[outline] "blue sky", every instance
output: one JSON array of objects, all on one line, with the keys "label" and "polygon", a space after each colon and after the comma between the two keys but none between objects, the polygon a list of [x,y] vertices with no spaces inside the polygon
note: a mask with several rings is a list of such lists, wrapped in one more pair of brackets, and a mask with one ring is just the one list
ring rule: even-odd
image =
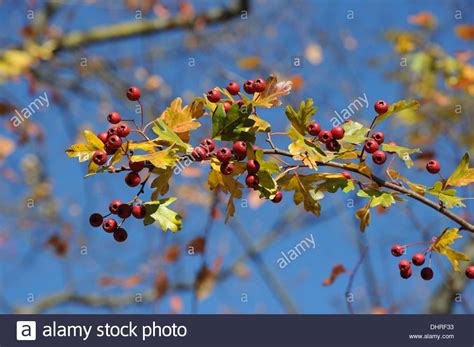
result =
[{"label": "blue sky", "polygon": [[[162,77],[170,87],[168,100],[183,95],[199,95],[215,85],[225,86],[234,77],[241,83],[244,79],[275,73],[284,75],[301,74],[305,81],[304,87],[285,100],[294,105],[310,96],[319,108],[316,118],[324,127],[329,127],[332,116],[359,96],[366,94],[370,105],[380,97],[390,102],[399,100],[403,92],[400,84],[386,79],[386,73],[396,67],[390,44],[382,37],[389,28],[412,29],[406,18],[423,10],[431,11],[440,21],[435,39],[450,53],[471,47],[456,37],[453,31],[454,25],[472,22],[474,14],[465,12],[462,21],[455,20],[453,13],[457,8],[468,8],[466,1],[343,1],[299,1],[290,6],[284,1],[253,1],[249,18],[207,28],[200,34],[205,48],[192,50],[183,46],[190,34],[180,31],[104,44],[87,48],[75,57],[101,55],[113,60],[131,56],[136,67],[143,66]],[[11,256],[0,253],[0,292],[10,305],[25,305],[30,292],[39,299],[73,284],[79,293],[101,293],[116,295],[138,292],[149,287],[150,282],[129,290],[119,288],[105,289],[98,287],[98,279],[104,275],[123,277],[153,266],[166,244],[183,244],[201,233],[206,223],[207,211],[202,206],[185,205],[184,229],[177,234],[163,233],[155,227],[144,227],[134,220],[128,225],[129,238],[125,244],[117,244],[104,233],[90,228],[87,223],[89,213],[104,210],[110,201],[117,197],[125,200],[135,192],[122,184],[123,175],[100,175],[84,180],[85,166],[67,157],[63,151],[75,141],[75,130],[85,123],[97,132],[108,127],[97,99],[86,100],[66,91],[65,96],[74,104],[73,113],[64,115],[64,110],[56,103],[32,116],[48,133],[41,147],[26,145],[0,165],[19,171],[21,158],[28,153],[40,153],[61,205],[61,218],[73,224],[75,240],[83,239],[88,247],[88,256],[80,255],[78,241],[72,246],[66,261],[37,246],[58,228],[44,223],[33,229],[22,230],[15,227],[20,216],[0,215],[0,233],[12,234],[15,253]],[[357,208],[365,202],[353,194],[338,194],[322,200],[322,219],[307,214],[302,222],[292,224],[286,233],[260,254],[263,260],[278,279],[301,313],[347,313],[344,298],[348,276],[343,274],[330,288],[320,285],[330,273],[332,266],[341,263],[351,270],[358,261],[357,238],[369,244],[369,254],[377,282],[372,284],[382,293],[380,306],[397,305],[402,313],[421,313],[431,292],[440,285],[441,269],[452,271],[446,259],[436,256],[434,281],[426,283],[416,275],[407,282],[399,278],[396,259],[390,255],[390,245],[426,241],[400,208],[394,207],[382,215],[374,214],[370,228],[362,235],[354,226],[355,208],[346,208],[347,199],[354,199]],[[219,284],[211,297],[199,303],[199,312],[283,313],[284,309],[263,280],[254,264],[246,261],[252,276],[244,280],[234,277]],[[73,3],[52,22],[67,31],[84,29],[133,19],[133,13],[123,9],[121,4],[107,1],[97,5]],[[245,227],[254,242],[265,236],[283,215],[301,207],[294,207],[288,194],[280,205],[266,203],[260,209],[238,208],[235,219]],[[224,269],[242,253],[242,247],[231,229],[218,219],[210,233],[208,259],[211,263],[217,255],[224,255]],[[410,200],[406,205],[435,236],[445,228],[454,226],[453,222]],[[190,282],[201,262],[197,257],[184,256],[178,264],[164,266],[171,278]],[[281,251],[287,251],[312,233],[317,247],[306,252],[282,271],[277,264]],[[354,280],[353,290],[357,299],[354,305],[356,313],[370,310],[366,280],[362,269]],[[304,56],[304,49],[310,42],[322,46],[323,60],[319,66],[304,62],[302,67],[291,67],[292,57]],[[17,105],[27,105],[34,96],[28,94],[27,83],[23,79],[0,86],[9,95],[13,95]],[[18,28],[25,20],[26,6],[7,3],[0,13],[0,18]],[[1,182],[2,203],[22,204],[23,185]],[[116,312],[168,312],[169,294],[161,302],[118,309]],[[283,107],[260,113],[271,122],[274,131],[284,131],[287,123]],[[150,92],[142,95],[147,115],[158,115],[166,106],[155,101],[165,99]],[[240,57],[260,55],[263,67],[252,71],[241,70],[235,63]],[[75,305],[63,305],[48,312],[87,313],[108,311]],[[387,123],[380,126],[389,140],[402,141],[403,130]],[[122,114],[133,114],[133,105],[124,99],[115,98],[111,107]],[[111,94],[111,86],[92,80],[87,88],[107,97]],[[142,83],[129,68],[117,72],[118,77],[138,86]],[[441,150],[438,157],[446,163],[444,172],[448,174],[457,166],[450,154]],[[356,40],[358,46],[352,51],[343,50],[340,36],[348,34]],[[370,108],[354,114],[354,119],[369,124],[373,113]],[[139,52],[152,46],[159,57],[149,64]],[[429,185],[435,179],[418,170],[408,176]],[[204,183],[196,179],[178,177],[176,183],[193,184],[199,191]],[[226,1],[203,1],[196,4],[196,10],[219,5]],[[368,60],[374,57],[384,57],[384,64],[377,68],[369,67]],[[209,122],[192,137],[194,144],[207,133]],[[185,312],[190,312],[190,294],[183,295]],[[71,215],[71,204],[82,211],[77,215]],[[187,67],[188,58],[195,58],[196,67]],[[347,11],[354,11],[355,19],[347,20]],[[62,77],[75,78],[74,72],[68,71]],[[0,135],[14,137],[2,127]],[[248,302],[241,303],[242,294],[248,294]],[[61,53],[65,60],[71,60],[70,53]],[[470,212],[474,211],[472,202],[466,202]],[[459,149],[459,161],[465,149]],[[472,293],[472,284],[466,293]]]}]

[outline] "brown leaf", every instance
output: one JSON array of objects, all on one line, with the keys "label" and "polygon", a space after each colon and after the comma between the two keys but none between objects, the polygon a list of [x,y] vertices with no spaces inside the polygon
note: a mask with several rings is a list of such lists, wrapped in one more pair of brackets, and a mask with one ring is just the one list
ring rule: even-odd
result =
[{"label": "brown leaf", "polygon": [[142,275],[138,274],[136,274],[124,279],[121,281],[121,285],[122,287],[127,289],[132,288],[136,286],[142,282],[144,278]]},{"label": "brown leaf", "polygon": [[181,313],[183,310],[184,306],[183,301],[181,297],[176,295],[172,295],[174,296],[171,296],[170,301],[171,313],[176,314]]},{"label": "brown leaf", "polygon": [[169,285],[168,278],[165,272],[161,271],[160,271],[157,276],[155,280],[155,286],[154,284],[155,293],[155,297],[158,299],[162,298],[168,290],[169,289]]},{"label": "brown leaf", "polygon": [[12,113],[16,108],[14,105],[7,102],[0,102],[0,115],[3,115]]},{"label": "brown leaf", "polygon": [[474,40],[474,25],[470,24],[466,24],[464,25],[458,25],[455,29],[457,35],[461,38],[465,40]]},{"label": "brown leaf", "polygon": [[180,255],[180,249],[178,245],[170,245],[165,251],[164,257],[164,261],[168,263],[172,263],[176,262],[179,259]]},{"label": "brown leaf", "polygon": [[195,287],[196,297],[200,300],[207,298],[212,292],[214,288],[215,284],[216,276],[214,272],[209,269],[205,264],[199,271],[196,278],[195,283]]},{"label": "brown leaf", "polygon": [[436,23],[436,18],[431,12],[427,12],[425,11],[409,17],[408,22],[415,25],[431,27],[432,26]]},{"label": "brown leaf", "polygon": [[192,250],[195,252],[193,253],[203,253],[205,249],[205,241],[204,237],[200,236],[192,240],[188,243],[187,250],[189,250],[192,246]]},{"label": "brown leaf", "polygon": [[241,59],[237,61],[237,65],[242,69],[247,69],[247,70],[251,69],[255,69],[259,67],[261,65],[261,61],[260,57],[256,56],[249,56],[247,57],[241,58]]},{"label": "brown leaf", "polygon": [[347,271],[343,265],[342,264],[338,264],[334,266],[329,277],[323,281],[323,286],[328,286],[333,284],[337,277],[343,273],[346,273]]}]

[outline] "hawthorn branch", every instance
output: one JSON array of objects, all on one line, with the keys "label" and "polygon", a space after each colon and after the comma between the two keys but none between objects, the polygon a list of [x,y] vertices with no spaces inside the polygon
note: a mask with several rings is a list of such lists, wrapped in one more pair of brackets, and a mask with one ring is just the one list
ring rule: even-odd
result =
[{"label": "hawthorn branch", "polygon": [[99,43],[115,41],[137,36],[145,36],[160,32],[164,32],[179,28],[190,29],[194,28],[197,23],[201,23],[212,24],[226,21],[233,18],[241,15],[243,11],[248,11],[249,7],[249,0],[240,0],[232,5],[227,7],[211,9],[196,15],[189,17],[180,15],[169,18],[158,18],[151,20],[135,20],[114,25],[102,26],[86,31],[74,31],[64,36],[58,40],[56,52],[63,50],[72,50]]},{"label": "hawthorn branch", "polygon": [[[330,161],[328,162],[315,162],[320,166],[327,166],[353,172],[368,178],[380,186],[387,188],[400,193],[418,201],[427,206],[439,212],[460,225],[461,228],[474,233],[474,225],[463,218],[450,211],[444,207],[423,196],[409,189],[391,182],[389,182],[373,174],[369,174],[362,172],[357,168],[349,167],[342,163]],[[275,154],[290,157],[294,157],[290,152],[279,149],[266,149],[268,150],[263,150],[264,154]]]}]

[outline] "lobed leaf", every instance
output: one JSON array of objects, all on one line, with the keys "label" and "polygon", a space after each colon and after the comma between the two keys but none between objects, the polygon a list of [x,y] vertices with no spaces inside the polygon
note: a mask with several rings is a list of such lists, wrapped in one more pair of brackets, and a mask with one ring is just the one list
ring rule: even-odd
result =
[{"label": "lobed leaf", "polygon": [[167,207],[177,199],[175,198],[164,198],[166,199],[157,200],[144,203],[147,211],[144,221],[145,226],[153,223],[158,222],[161,227],[163,231],[170,230],[173,232],[176,232],[182,228],[182,218],[179,214],[172,210]]},{"label": "lobed leaf", "polygon": [[407,110],[413,110],[417,109],[421,106],[420,105],[418,101],[411,101],[407,102],[406,100],[402,100],[397,102],[390,105],[387,112],[378,116],[377,117],[374,124],[373,128],[379,124],[384,120],[390,117],[399,112]]},{"label": "lobed leaf", "polygon": [[469,258],[465,254],[456,251],[448,247],[453,244],[456,239],[462,238],[462,235],[458,234],[460,228],[454,228],[452,229],[445,229],[441,235],[435,242],[432,247],[434,251],[435,251],[446,256],[452,264],[455,271],[460,271],[459,265],[459,261],[469,261]]},{"label": "lobed leaf", "polygon": [[460,163],[456,169],[446,181],[446,186],[465,186],[470,184],[474,182],[474,168],[469,168],[469,161],[470,163],[469,153],[465,153]]}]

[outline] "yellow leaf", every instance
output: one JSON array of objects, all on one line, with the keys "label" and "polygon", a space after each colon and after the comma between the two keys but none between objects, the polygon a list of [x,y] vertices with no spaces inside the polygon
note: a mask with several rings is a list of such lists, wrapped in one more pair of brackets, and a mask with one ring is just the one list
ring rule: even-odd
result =
[{"label": "yellow leaf", "polygon": [[360,220],[360,231],[363,232],[364,232],[367,227],[369,226],[371,218],[370,213],[370,201],[366,206],[360,209],[356,212],[356,218]]},{"label": "yellow leaf", "polygon": [[237,61],[238,66],[242,69],[246,69],[246,70],[258,68],[261,64],[261,60],[260,57],[256,56],[249,56],[241,59]]},{"label": "yellow leaf", "polygon": [[455,271],[460,271],[459,265],[458,261],[469,261],[469,258],[465,254],[456,251],[448,247],[457,239],[462,238],[462,236],[458,234],[460,228],[454,228],[452,229],[445,229],[441,235],[436,241],[433,245],[433,250],[445,256],[449,259],[452,264]]},{"label": "yellow leaf", "polygon": [[132,156],[131,160],[135,162],[148,161],[152,164],[157,168],[165,169],[172,167],[177,163],[178,157],[175,153],[175,150],[171,148],[167,148],[167,149],[160,151],[143,155],[136,155]]},{"label": "yellow leaf", "polygon": [[396,171],[394,170],[389,169],[388,172],[390,176],[394,179],[399,179],[406,183],[409,187],[411,189],[417,193],[421,195],[425,195],[426,187],[420,184],[413,183]]},{"label": "yellow leaf", "polygon": [[474,168],[469,168],[469,154],[465,153],[460,163],[456,169],[448,179],[447,178],[446,186],[465,186],[470,184],[474,182]]},{"label": "yellow leaf", "polygon": [[78,157],[80,162],[87,161],[91,159],[95,151],[100,150],[105,151],[103,142],[93,133],[85,129],[84,134],[87,144],[75,144],[66,150],[66,154],[70,157]]},{"label": "yellow leaf", "polygon": [[181,98],[177,98],[172,101],[170,105],[160,116],[171,129],[185,142],[189,142],[189,132],[196,129],[202,125],[200,123],[195,121],[195,119],[201,117],[204,113],[203,103],[194,103],[183,108],[182,107],[182,102]]},{"label": "yellow leaf", "polygon": [[168,192],[169,188],[169,181],[173,174],[173,170],[171,168],[163,169],[159,169],[155,168],[152,172],[158,175],[153,181],[150,187],[155,189],[152,194],[151,197],[152,200],[157,200],[157,199],[159,195],[164,195]]}]

